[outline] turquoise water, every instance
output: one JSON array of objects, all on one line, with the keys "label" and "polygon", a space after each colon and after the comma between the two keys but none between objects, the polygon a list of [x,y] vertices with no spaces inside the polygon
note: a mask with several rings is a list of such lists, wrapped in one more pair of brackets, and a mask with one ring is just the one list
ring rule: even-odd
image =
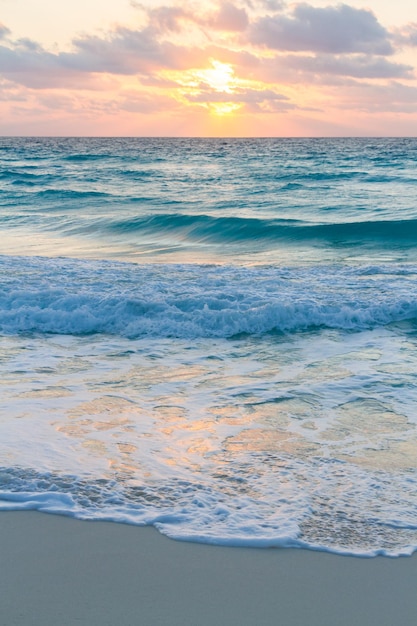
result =
[{"label": "turquoise water", "polygon": [[417,548],[417,386],[417,210],[416,139],[35,139],[0,139],[0,383],[3,401],[0,411],[0,509],[32,508],[79,517],[152,525],[173,538],[230,545],[295,546],[359,555],[408,555]]}]

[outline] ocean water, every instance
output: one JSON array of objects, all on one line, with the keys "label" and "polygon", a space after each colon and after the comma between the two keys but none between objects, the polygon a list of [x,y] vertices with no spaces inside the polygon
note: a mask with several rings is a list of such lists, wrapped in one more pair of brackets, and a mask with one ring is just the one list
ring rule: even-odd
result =
[{"label": "ocean water", "polygon": [[299,547],[366,556],[411,554],[417,547],[417,139],[168,139],[2,138],[0,150],[0,509],[33,509],[83,518],[153,526],[171,538],[226,545]]}]

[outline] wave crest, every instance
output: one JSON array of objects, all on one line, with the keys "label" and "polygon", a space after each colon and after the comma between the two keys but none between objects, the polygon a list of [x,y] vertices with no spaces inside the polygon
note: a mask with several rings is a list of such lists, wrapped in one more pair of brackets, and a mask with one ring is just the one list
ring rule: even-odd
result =
[{"label": "wave crest", "polygon": [[[32,259],[30,270],[22,261],[14,262],[14,278],[0,291],[0,332],[8,334],[33,333],[53,333],[77,335],[96,333],[106,333],[129,337],[226,338],[241,334],[258,335],[275,332],[290,333],[321,327],[356,331],[406,320],[417,320],[417,296],[411,288],[410,269],[398,268],[398,272],[388,274],[384,268],[368,267],[367,289],[363,290],[364,268],[356,270],[342,267],[301,269],[269,268],[242,268],[207,266],[138,266],[126,264]],[[61,285],[65,275],[65,286]]]},{"label": "wave crest", "polygon": [[400,220],[372,221],[319,224],[307,223],[300,220],[272,220],[256,218],[230,217],[215,217],[207,215],[192,215],[172,213],[140,217],[109,222],[105,225],[105,229],[115,233],[124,234],[144,232],[157,235],[176,234],[188,239],[217,242],[229,241],[234,242],[263,239],[268,240],[287,240],[303,242],[317,240],[333,243],[371,241],[396,241],[415,243],[417,228],[417,220]]}]

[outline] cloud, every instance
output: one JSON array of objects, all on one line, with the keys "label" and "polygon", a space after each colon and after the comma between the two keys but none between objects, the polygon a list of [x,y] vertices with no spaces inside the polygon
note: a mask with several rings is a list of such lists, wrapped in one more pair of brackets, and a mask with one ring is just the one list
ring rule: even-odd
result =
[{"label": "cloud", "polygon": [[17,86],[11,82],[0,78],[0,101],[9,102],[23,102],[27,100],[27,96],[22,88]]},{"label": "cloud", "polygon": [[246,5],[251,11],[256,11],[260,12],[267,11],[278,11],[282,9],[285,5],[284,0],[242,0],[242,4]]},{"label": "cloud", "polygon": [[345,4],[320,8],[304,3],[296,5],[290,15],[280,14],[264,16],[257,20],[250,28],[249,39],[251,43],[272,49],[286,51],[307,51],[338,54],[345,53],[361,53],[383,55],[393,54],[393,49],[389,40],[389,34],[370,10],[357,9]]},{"label": "cloud", "polygon": [[178,32],[183,28],[182,22],[193,19],[192,14],[186,11],[184,8],[176,6],[162,6],[147,11],[151,31],[162,33],[167,32]]},{"label": "cloud", "polygon": [[185,97],[190,103],[205,105],[222,105],[237,105],[232,109],[241,113],[271,113],[286,112],[298,108],[287,96],[270,89],[261,89],[239,88],[231,93],[225,92],[214,92],[204,85],[200,85],[200,92],[195,94],[190,94]]},{"label": "cloud", "polygon": [[139,3],[133,2],[131,5],[145,12],[149,23],[149,28],[152,32],[160,34],[167,33],[177,33],[190,28],[193,24],[204,29],[208,28],[215,31],[234,32],[244,31],[247,27],[249,23],[248,15],[245,9],[238,7],[228,0],[225,0],[218,3],[216,7],[206,11],[199,10],[195,7],[184,4],[164,5],[152,8],[146,7]]},{"label": "cloud", "polygon": [[231,32],[236,31],[236,32],[243,31],[248,27],[249,19],[245,9],[239,8],[230,2],[226,1],[221,3],[218,9],[211,18],[206,21],[207,25],[216,30],[227,31]]},{"label": "cloud", "polygon": [[152,94],[145,92],[140,92],[131,90],[122,92],[117,102],[118,109],[133,113],[139,113],[147,115],[152,115],[156,113],[167,111],[174,112],[180,108],[178,102],[173,99],[163,95]]},{"label": "cloud", "polygon": [[[189,4],[163,6],[147,9],[148,23],[141,30],[118,25],[106,33],[82,35],[72,41],[72,50],[63,52],[49,51],[30,39],[21,39],[15,42],[9,40],[0,46],[0,73],[9,79],[32,88],[87,88],[98,89],[106,86],[99,75],[119,77],[139,75],[143,81],[157,80],[159,71],[184,71],[207,66],[211,58],[233,65],[245,78],[257,80],[257,75],[270,82],[284,77],[290,82],[335,75],[359,78],[412,78],[412,68],[407,65],[390,62],[382,57],[382,53],[390,54],[392,50],[387,33],[370,11],[356,9],[344,4],[335,7],[315,8],[305,3],[294,6],[289,14],[277,13],[256,18],[251,27],[246,10],[228,1],[217,3],[215,8],[201,14]],[[272,60],[240,46],[228,46],[223,34],[228,30],[232,32],[246,32],[253,43],[282,51],[313,52],[315,56],[281,55]],[[189,44],[182,31],[187,22],[210,28],[211,37],[207,45]],[[216,40],[216,30],[221,30],[220,38]],[[7,27],[1,27],[4,33],[9,33]],[[409,30],[409,37],[414,36],[414,31]]]},{"label": "cloud", "polygon": [[188,95],[187,99],[192,102],[197,102],[218,103],[222,102],[229,103],[248,103],[270,101],[289,101],[288,97],[284,95],[268,89],[263,90],[249,89],[237,89],[232,93],[224,92],[213,92],[212,90],[206,89],[197,94]]},{"label": "cloud", "polygon": [[202,66],[208,62],[208,54],[200,48],[181,46],[165,41],[159,42],[150,29],[136,30],[119,27],[104,36],[82,36],[73,41],[73,51],[56,53],[47,51],[38,44],[30,40],[20,40],[9,46],[0,45],[0,73],[9,79],[32,88],[73,87],[85,88],[88,82],[98,83],[96,74],[107,74],[121,76],[137,75],[142,74],[149,75],[161,69],[169,69],[182,70]]},{"label": "cloud", "polygon": [[340,56],[320,54],[313,56],[287,55],[276,58],[273,62],[269,60],[269,66],[274,65],[276,71],[280,68],[286,72],[287,77],[292,71],[296,72],[298,76],[298,80],[308,80],[308,75],[312,75],[324,77],[329,75],[333,75],[357,78],[374,79],[397,78],[404,78],[408,79],[413,78],[413,67],[408,65],[388,61],[384,58],[365,55],[346,55]]},{"label": "cloud", "polygon": [[35,42],[28,40],[20,40],[12,47],[0,45],[0,74],[15,83],[34,89],[64,88],[69,89],[95,89],[110,88],[114,83],[108,78],[104,79],[80,70],[80,68],[72,67],[65,62],[66,55],[51,53],[45,50]]},{"label": "cloud", "polygon": [[355,109],[367,114],[386,113],[401,113],[412,114],[417,112],[417,87],[412,85],[405,85],[397,81],[393,81],[386,85],[354,83],[345,87],[342,92],[337,93],[339,97],[337,105],[339,109],[350,110]]},{"label": "cloud", "polygon": [[392,33],[394,39],[397,43],[401,45],[413,47],[417,46],[417,23],[410,23],[400,28],[394,29]]},{"label": "cloud", "polygon": [[158,37],[153,29],[149,27],[139,30],[119,26],[105,36],[84,36],[73,41],[74,51],[60,54],[59,61],[61,65],[71,69],[87,72],[95,72],[122,75],[133,75],[143,73],[151,73],[161,69],[182,70],[200,66],[208,61],[208,56],[204,49],[190,45],[179,45]]},{"label": "cloud", "polygon": [[42,83],[53,85],[60,74],[59,67],[56,55],[47,52],[41,49],[36,43],[29,40],[20,40],[12,47],[0,45],[0,73],[7,78],[17,83],[32,87],[36,87],[37,84]]},{"label": "cloud", "polygon": [[257,56],[245,50],[235,50],[227,48],[223,46],[210,45],[206,49],[207,54],[210,58],[214,58],[221,62],[231,64],[242,69],[249,68],[256,68],[261,64],[261,59]]},{"label": "cloud", "polygon": [[156,39],[151,29],[135,30],[119,26],[105,37],[93,36],[84,36],[73,41],[75,51],[59,55],[60,63],[72,69],[93,72],[103,72],[130,75],[156,67],[167,64],[169,53]]},{"label": "cloud", "polygon": [[10,36],[11,32],[10,29],[0,22],[0,40],[6,38],[9,34]]},{"label": "cloud", "polygon": [[282,0],[261,0],[261,2],[255,4],[258,6],[258,5],[267,10],[278,11],[276,10],[281,10],[285,5],[284,1]]}]

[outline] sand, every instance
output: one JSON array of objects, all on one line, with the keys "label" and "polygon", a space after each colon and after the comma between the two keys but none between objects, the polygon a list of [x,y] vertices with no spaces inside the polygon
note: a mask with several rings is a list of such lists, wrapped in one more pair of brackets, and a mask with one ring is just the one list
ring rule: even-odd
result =
[{"label": "sand", "polygon": [[304,550],[228,548],[173,541],[162,536],[154,529],[102,522],[84,522],[64,517],[33,512],[0,512],[0,625],[79,626],[324,626],[417,626],[417,556],[394,559],[379,557],[371,559],[354,558]]}]

